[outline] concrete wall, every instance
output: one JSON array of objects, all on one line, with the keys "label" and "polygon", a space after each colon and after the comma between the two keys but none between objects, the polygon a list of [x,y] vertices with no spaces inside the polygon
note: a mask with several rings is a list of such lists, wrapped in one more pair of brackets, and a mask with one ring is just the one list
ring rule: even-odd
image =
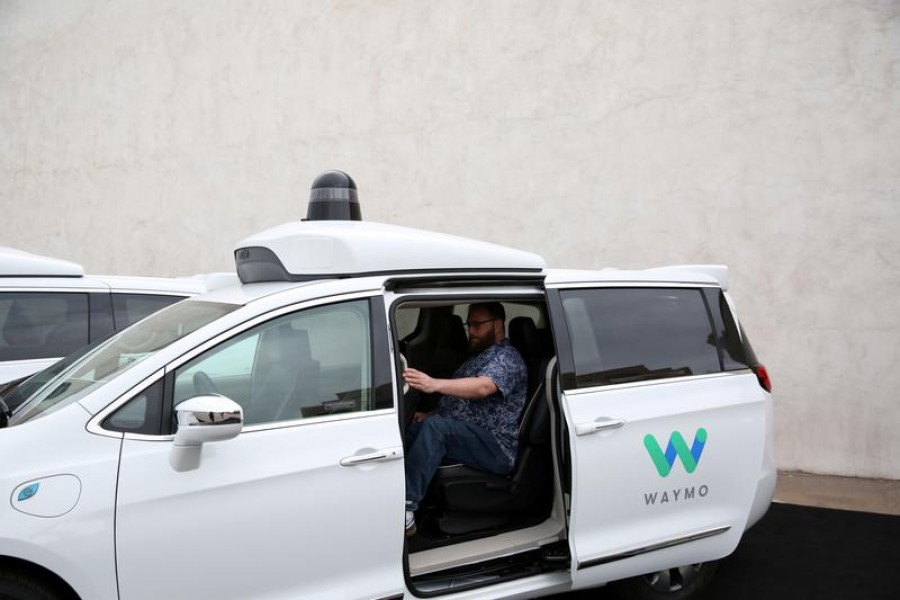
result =
[{"label": "concrete wall", "polygon": [[900,349],[900,4],[894,0],[801,0],[594,2],[409,2],[21,1],[0,0],[0,243],[79,261],[91,272],[168,275],[230,269],[233,243],[254,231],[304,216],[309,184],[318,172],[332,167],[350,171],[360,187],[364,218],[490,239],[544,254],[552,266],[639,267],[688,262],[722,262],[732,267],[733,291],[745,326],[775,382],[778,461],[783,469],[900,479]]}]

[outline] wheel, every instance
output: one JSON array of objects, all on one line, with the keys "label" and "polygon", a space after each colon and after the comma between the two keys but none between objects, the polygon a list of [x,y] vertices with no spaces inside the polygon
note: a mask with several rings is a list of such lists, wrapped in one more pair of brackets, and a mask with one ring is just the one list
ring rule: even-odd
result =
[{"label": "wheel", "polygon": [[45,581],[29,573],[14,571],[1,571],[0,576],[0,600],[63,600],[64,596],[60,595],[57,590]]},{"label": "wheel", "polygon": [[632,598],[640,600],[693,600],[699,597],[711,583],[718,565],[718,561],[691,564],[647,574],[618,582],[612,585],[618,596],[624,598]]}]

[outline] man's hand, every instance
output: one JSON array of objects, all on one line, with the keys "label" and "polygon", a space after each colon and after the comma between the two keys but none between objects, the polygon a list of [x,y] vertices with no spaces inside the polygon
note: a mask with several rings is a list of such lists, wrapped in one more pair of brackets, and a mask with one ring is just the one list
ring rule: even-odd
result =
[{"label": "man's hand", "polygon": [[420,423],[424,421],[436,411],[425,412],[417,411],[413,412],[412,421],[416,423]]},{"label": "man's hand", "polygon": [[426,374],[413,368],[408,368],[403,371],[403,376],[407,383],[414,389],[427,393],[433,393],[437,391],[437,381]]},{"label": "man's hand", "polygon": [[412,368],[408,368],[403,371],[403,377],[412,388],[427,393],[438,393],[444,395],[453,396],[465,400],[475,400],[487,397],[497,392],[498,388],[490,378],[483,376],[454,379],[435,379],[422,372]]}]

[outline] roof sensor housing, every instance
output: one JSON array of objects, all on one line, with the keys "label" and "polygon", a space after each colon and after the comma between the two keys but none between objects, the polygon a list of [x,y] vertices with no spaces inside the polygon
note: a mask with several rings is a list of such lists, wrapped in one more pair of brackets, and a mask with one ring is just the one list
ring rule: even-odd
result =
[{"label": "roof sensor housing", "polygon": [[359,221],[362,220],[356,185],[354,181],[347,173],[337,170],[330,170],[322,173],[314,181],[311,187],[306,221],[340,220]]}]

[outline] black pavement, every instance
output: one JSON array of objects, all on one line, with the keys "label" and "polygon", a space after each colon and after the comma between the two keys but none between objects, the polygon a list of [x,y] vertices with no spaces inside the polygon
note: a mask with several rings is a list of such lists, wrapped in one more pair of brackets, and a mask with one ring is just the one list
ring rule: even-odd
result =
[{"label": "black pavement", "polygon": [[[704,596],[704,600],[754,600],[758,599],[821,600],[900,600],[900,516],[896,516],[773,503],[766,515],[746,534],[735,552],[721,561],[715,580]],[[554,600],[598,600],[615,597],[608,590],[600,589],[553,596]]]}]

